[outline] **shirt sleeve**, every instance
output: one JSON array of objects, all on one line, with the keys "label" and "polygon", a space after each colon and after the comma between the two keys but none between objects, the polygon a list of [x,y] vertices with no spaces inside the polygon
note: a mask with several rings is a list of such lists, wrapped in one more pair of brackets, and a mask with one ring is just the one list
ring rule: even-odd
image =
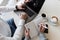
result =
[{"label": "shirt sleeve", "polygon": [[25,20],[21,19],[20,20],[20,21],[18,25],[19,25],[16,30],[13,37],[6,37],[0,34],[0,40],[22,40],[24,30],[24,26]]},{"label": "shirt sleeve", "polygon": [[20,5],[19,6],[23,4],[24,4],[24,0],[19,0],[19,3],[18,1],[16,5]]},{"label": "shirt sleeve", "polygon": [[16,9],[15,6],[0,6],[0,12],[7,12],[12,11]]},{"label": "shirt sleeve", "polygon": [[24,37],[26,38],[23,40],[32,40],[28,37]]}]

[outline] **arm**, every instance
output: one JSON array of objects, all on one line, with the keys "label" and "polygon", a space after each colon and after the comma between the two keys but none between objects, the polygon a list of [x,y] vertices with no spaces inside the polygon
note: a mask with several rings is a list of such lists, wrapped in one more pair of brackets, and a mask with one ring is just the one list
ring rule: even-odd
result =
[{"label": "arm", "polygon": [[17,8],[15,9],[21,10],[25,10],[26,6],[25,8],[25,3],[27,3],[31,1],[29,0],[19,0],[16,5]]},{"label": "arm", "polygon": [[24,27],[25,21],[27,18],[27,14],[23,14],[19,16],[20,18],[20,20],[17,28],[13,37],[7,37],[0,34],[0,40],[22,40],[22,39],[24,32]]},{"label": "arm", "polygon": [[7,12],[15,10],[15,7],[13,6],[0,6],[0,12]]},{"label": "arm", "polygon": [[17,40],[21,40],[23,36],[24,30],[24,26],[25,20],[21,19],[20,20],[20,21],[18,25],[20,26],[18,27],[17,27],[16,31],[13,37],[14,38]]},{"label": "arm", "polygon": [[[18,5],[19,9],[21,9],[20,5],[21,7],[24,3],[24,0],[19,0],[17,3],[13,3],[12,4],[12,0],[11,1],[11,2],[7,2],[9,3],[5,6],[0,6],[0,12],[7,12],[11,11],[16,10],[16,6]],[[17,1],[18,0],[16,0],[16,1]]]},{"label": "arm", "polygon": [[19,26],[17,28],[15,33],[13,37],[6,37],[0,34],[0,40],[21,40],[22,38],[23,32],[24,28],[23,30],[24,27],[23,26],[25,22],[25,20],[21,19],[20,18]]}]

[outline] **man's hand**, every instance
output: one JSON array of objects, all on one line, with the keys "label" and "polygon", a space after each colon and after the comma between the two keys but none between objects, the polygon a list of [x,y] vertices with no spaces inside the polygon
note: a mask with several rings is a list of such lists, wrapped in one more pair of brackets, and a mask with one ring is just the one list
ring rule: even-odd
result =
[{"label": "man's hand", "polygon": [[28,17],[28,15],[24,12],[22,12],[19,16],[20,18],[26,20]]},{"label": "man's hand", "polygon": [[18,6],[17,4],[16,9],[25,10],[25,5],[23,4],[19,5]]},{"label": "man's hand", "polygon": [[30,2],[30,0],[24,0],[22,3],[21,1],[17,3],[16,8],[16,9],[25,10],[26,7],[25,4],[26,3]]}]

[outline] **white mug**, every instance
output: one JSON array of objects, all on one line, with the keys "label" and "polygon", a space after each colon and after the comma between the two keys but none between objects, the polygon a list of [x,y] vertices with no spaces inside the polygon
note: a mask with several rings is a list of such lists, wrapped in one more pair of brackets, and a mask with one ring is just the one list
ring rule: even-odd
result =
[{"label": "white mug", "polygon": [[51,22],[55,24],[58,23],[58,18],[56,16],[52,16],[50,20]]}]

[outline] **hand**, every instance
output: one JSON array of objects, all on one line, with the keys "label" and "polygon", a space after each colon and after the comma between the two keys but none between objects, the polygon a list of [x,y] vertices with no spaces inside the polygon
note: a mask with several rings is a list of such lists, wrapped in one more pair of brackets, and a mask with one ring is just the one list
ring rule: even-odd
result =
[{"label": "hand", "polygon": [[30,0],[25,0],[25,4],[26,3],[30,2]]},{"label": "hand", "polygon": [[28,17],[27,13],[23,12],[19,15],[20,18],[26,20]]},{"label": "hand", "polygon": [[16,9],[22,10],[25,10],[25,5],[23,4],[19,5],[18,6],[17,4]]},{"label": "hand", "polygon": [[22,10],[23,9],[24,11],[26,7],[25,4],[26,3],[30,2],[30,0],[24,0],[23,2],[19,1],[21,2],[17,3],[16,9],[18,9]]},{"label": "hand", "polygon": [[26,30],[25,28],[25,36],[29,38],[30,38],[30,33],[29,35],[30,31],[31,30]]},{"label": "hand", "polygon": [[44,24],[40,24],[39,26],[40,28],[40,32],[44,32],[45,30]]}]

